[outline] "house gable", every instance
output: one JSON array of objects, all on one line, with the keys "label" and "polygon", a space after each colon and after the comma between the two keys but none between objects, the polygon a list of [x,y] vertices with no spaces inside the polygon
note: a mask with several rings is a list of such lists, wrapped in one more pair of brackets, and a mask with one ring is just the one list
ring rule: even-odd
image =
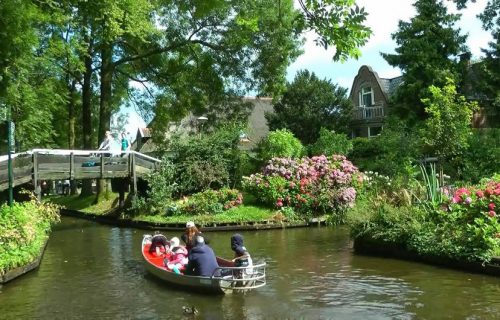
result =
[{"label": "house gable", "polygon": [[382,81],[379,77],[377,73],[369,66],[364,65],[359,69],[358,73],[354,79],[349,98],[352,102],[354,106],[358,106],[362,105],[360,102],[360,96],[359,94],[362,89],[365,88],[371,87],[373,94],[373,105],[378,105],[387,106],[389,98],[388,92],[385,91],[386,86],[384,86]]}]

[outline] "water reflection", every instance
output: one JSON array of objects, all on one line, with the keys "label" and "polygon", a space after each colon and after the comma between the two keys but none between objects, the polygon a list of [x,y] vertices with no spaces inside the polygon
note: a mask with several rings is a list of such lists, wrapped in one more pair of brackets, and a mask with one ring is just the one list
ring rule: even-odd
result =
[{"label": "water reflection", "polygon": [[[353,255],[346,228],[315,228],[244,232],[245,243],[255,259],[267,261],[268,286],[249,293],[220,296],[210,296],[178,290],[160,282],[144,270],[140,254],[141,237],[146,231],[105,226],[85,221],[65,218],[52,235],[40,269],[0,288],[0,319],[175,319],[186,319],[182,306],[195,306],[199,311],[199,319],[456,319],[495,319],[500,311],[500,278],[471,274],[403,261]],[[217,254],[228,257],[232,255],[229,242],[230,232],[210,234],[211,244]]]}]

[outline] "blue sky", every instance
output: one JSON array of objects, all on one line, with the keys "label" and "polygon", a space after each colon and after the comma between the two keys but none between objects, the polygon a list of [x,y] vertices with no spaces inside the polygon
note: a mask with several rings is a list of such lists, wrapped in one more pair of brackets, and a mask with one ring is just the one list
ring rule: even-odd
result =
[{"label": "blue sky", "polygon": [[[389,66],[381,56],[379,52],[392,53],[396,45],[390,35],[397,30],[399,20],[407,21],[416,14],[412,5],[415,0],[357,0],[356,2],[360,7],[364,7],[369,14],[366,24],[372,28],[373,34],[367,44],[361,48],[362,55],[358,60],[350,59],[343,63],[332,61],[334,51],[333,47],[326,51],[314,44],[314,34],[307,34],[303,54],[294,63],[289,66],[287,74],[287,80],[292,81],[297,71],[302,69],[306,69],[313,72],[320,78],[330,79],[334,83],[350,89],[353,80],[362,65],[369,65],[383,78],[391,78],[401,75],[400,70]],[[487,0],[477,0],[476,3],[469,4],[468,8],[461,11],[462,17],[458,25],[462,29],[462,33],[468,33],[469,35],[467,43],[474,59],[481,58],[481,48],[485,48],[491,39],[491,34],[481,29],[481,22],[475,17],[484,10]],[[130,109],[121,110],[129,114],[129,123],[126,128],[134,138],[138,127],[146,125],[137,113]],[[451,1],[446,1],[451,12],[456,12],[454,5]]]}]

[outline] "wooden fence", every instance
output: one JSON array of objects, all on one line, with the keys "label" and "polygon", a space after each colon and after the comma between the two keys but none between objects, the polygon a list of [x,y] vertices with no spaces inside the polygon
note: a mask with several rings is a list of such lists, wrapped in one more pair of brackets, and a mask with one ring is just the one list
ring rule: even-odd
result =
[{"label": "wooden fence", "polygon": [[[13,186],[21,185],[31,181],[35,187],[35,192],[39,193],[40,182],[43,180],[67,180],[123,178],[128,176],[131,180],[132,190],[137,190],[137,179],[154,170],[159,164],[161,160],[133,151],[125,152],[118,154],[110,154],[110,151],[63,150],[41,149],[35,149],[28,152],[11,155],[12,159],[12,178]],[[8,161],[7,156],[0,156],[0,192],[8,188]]]}]

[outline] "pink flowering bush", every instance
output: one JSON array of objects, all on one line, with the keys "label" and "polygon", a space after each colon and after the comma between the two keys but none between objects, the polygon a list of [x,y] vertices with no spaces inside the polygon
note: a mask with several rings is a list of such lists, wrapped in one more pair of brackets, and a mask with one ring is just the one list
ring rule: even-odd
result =
[{"label": "pink flowering bush", "polygon": [[358,202],[350,217],[351,233],[355,239],[360,238],[377,240],[384,244],[394,245],[424,257],[446,258],[459,261],[490,262],[494,256],[500,256],[500,174],[491,179],[485,180],[478,185],[458,188],[441,188],[441,202],[433,201],[426,197],[405,205],[389,202],[382,196],[383,201],[375,200]]},{"label": "pink flowering bush", "polygon": [[500,214],[500,178],[499,181],[492,179],[480,185],[467,188],[463,187],[456,190],[451,196],[447,204],[442,208],[446,211],[453,213],[457,212],[460,213],[462,219],[470,222],[477,218],[481,218],[492,219],[498,221]]},{"label": "pink flowering bush", "polygon": [[272,158],[263,169],[262,172],[243,178],[243,185],[246,190],[254,194],[263,203],[277,208],[290,207],[303,214],[314,215],[343,212],[347,208],[353,205],[356,198],[355,182],[357,181],[358,169],[344,156],[335,155],[328,157],[322,155],[309,158],[305,157],[300,159],[280,158]]},{"label": "pink flowering bush", "polygon": [[[460,257],[470,260],[488,261],[493,256],[500,254],[500,176],[484,181],[477,186],[467,187],[462,187],[449,194],[449,199],[444,202],[430,217],[433,223],[431,230],[433,235],[431,240],[433,244],[442,243],[439,247],[443,254],[455,258]],[[419,247],[423,243],[419,238]]]}]

